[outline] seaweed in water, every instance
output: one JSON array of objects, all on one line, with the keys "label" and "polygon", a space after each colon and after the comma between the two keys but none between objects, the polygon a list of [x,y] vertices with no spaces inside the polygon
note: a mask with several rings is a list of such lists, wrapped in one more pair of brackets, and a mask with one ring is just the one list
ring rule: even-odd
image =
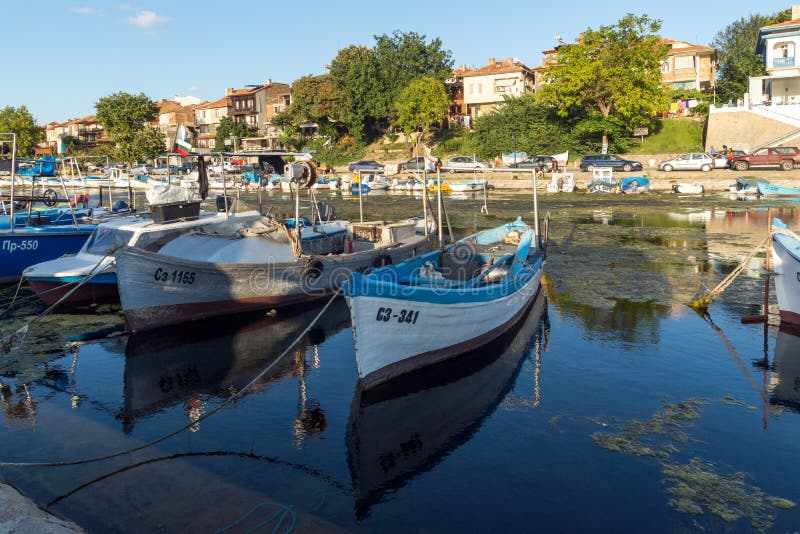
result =
[{"label": "seaweed in water", "polygon": [[795,503],[786,499],[767,495],[757,487],[748,485],[744,473],[739,472],[728,475],[718,474],[712,464],[703,463],[700,459],[695,458],[685,465],[662,463],[662,471],[670,485],[665,492],[670,496],[669,505],[682,513],[698,515],[703,514],[706,510],[727,522],[731,522],[745,518],[749,520],[753,528],[759,531],[767,531],[772,525],[775,517],[768,513],[771,508],[786,509],[794,507]]},{"label": "seaweed in water", "polygon": [[678,451],[674,443],[687,443],[690,439],[683,429],[699,418],[699,410],[702,405],[709,404],[705,399],[691,398],[675,403],[663,403],[663,408],[657,411],[644,422],[634,420],[629,422],[616,433],[602,432],[594,432],[591,437],[597,444],[609,450],[641,456],[649,456],[661,458],[666,458],[671,454]]}]

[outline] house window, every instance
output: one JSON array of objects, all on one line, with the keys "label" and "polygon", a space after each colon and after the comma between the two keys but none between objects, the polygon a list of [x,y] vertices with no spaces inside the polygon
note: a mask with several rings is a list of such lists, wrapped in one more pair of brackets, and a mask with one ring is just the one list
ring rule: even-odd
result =
[{"label": "house window", "polygon": [[694,62],[694,56],[676,56],[675,59],[675,70],[682,69],[693,69],[695,65]]},{"label": "house window", "polygon": [[775,54],[774,57],[779,58],[789,58],[795,56],[795,44],[792,42],[782,42],[778,43],[774,46],[774,50]]},{"label": "house window", "polygon": [[660,62],[660,67],[661,73],[668,73],[670,72],[670,68],[669,61],[665,60]]}]

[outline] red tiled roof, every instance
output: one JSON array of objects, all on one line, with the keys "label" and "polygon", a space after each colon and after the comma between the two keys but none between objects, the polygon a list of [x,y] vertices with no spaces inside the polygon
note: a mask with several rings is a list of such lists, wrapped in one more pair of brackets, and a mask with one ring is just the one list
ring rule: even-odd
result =
[{"label": "red tiled roof", "polygon": [[788,21],[774,24],[762,27],[760,30],[777,28],[794,26],[796,25],[800,25],[800,19],[795,19]]},{"label": "red tiled roof", "polygon": [[210,109],[223,107],[227,107],[227,97],[223,97],[213,102],[205,102],[197,105],[195,109]]},{"label": "red tiled roof", "polygon": [[680,44],[684,44],[688,46],[680,47],[674,47],[670,46],[669,53],[692,52],[713,52],[717,49],[710,47],[689,43],[685,41],[679,41],[671,39],[662,38],[660,42],[667,45]]},{"label": "red tiled roof", "polygon": [[515,63],[508,59],[506,59],[475,69],[469,71],[462,75],[465,77],[511,73],[525,72],[526,71],[531,72],[531,69],[521,63]]}]

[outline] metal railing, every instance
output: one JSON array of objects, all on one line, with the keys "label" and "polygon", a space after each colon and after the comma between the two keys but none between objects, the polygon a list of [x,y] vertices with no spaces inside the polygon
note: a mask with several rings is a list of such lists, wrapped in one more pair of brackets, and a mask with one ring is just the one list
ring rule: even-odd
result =
[{"label": "metal railing", "polygon": [[784,57],[780,58],[773,58],[773,67],[777,68],[782,67],[791,67],[795,66],[795,57]]}]

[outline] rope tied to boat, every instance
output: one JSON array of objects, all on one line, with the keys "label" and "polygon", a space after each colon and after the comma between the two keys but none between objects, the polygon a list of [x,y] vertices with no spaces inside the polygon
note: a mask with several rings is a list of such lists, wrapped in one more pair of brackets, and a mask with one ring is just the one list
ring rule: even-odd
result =
[{"label": "rope tied to boat", "polygon": [[316,324],[335,300],[343,292],[341,287],[333,292],[330,299],[304,330],[293,339],[283,352],[261,371],[249,382],[239,390],[234,392],[217,406],[208,412],[173,431],[151,441],[138,446],[113,453],[89,458],[56,462],[0,462],[0,467],[56,467],[78,465],[102,461],[130,454],[153,446],[192,428],[196,428],[198,424],[249,393],[254,385],[260,380],[290,352]]},{"label": "rope tied to boat", "polygon": [[[16,344],[20,345],[24,342],[30,327],[48,315],[58,306],[74,294],[80,288],[96,276],[107,272],[112,264],[106,265],[103,269],[97,270],[109,256],[113,256],[118,249],[125,245],[119,245],[112,248],[95,264],[87,275],[86,275],[58,300],[21,327],[11,334],[0,339],[0,352],[8,354]],[[20,284],[23,282],[21,277]]]},{"label": "rope tied to boat", "polygon": [[756,246],[750,252],[731,273],[730,273],[714,288],[703,295],[689,302],[687,305],[697,310],[703,310],[708,308],[714,298],[720,294],[731,285],[740,274],[744,271],[746,267],[753,258],[767,243],[772,235],[768,235]]}]

